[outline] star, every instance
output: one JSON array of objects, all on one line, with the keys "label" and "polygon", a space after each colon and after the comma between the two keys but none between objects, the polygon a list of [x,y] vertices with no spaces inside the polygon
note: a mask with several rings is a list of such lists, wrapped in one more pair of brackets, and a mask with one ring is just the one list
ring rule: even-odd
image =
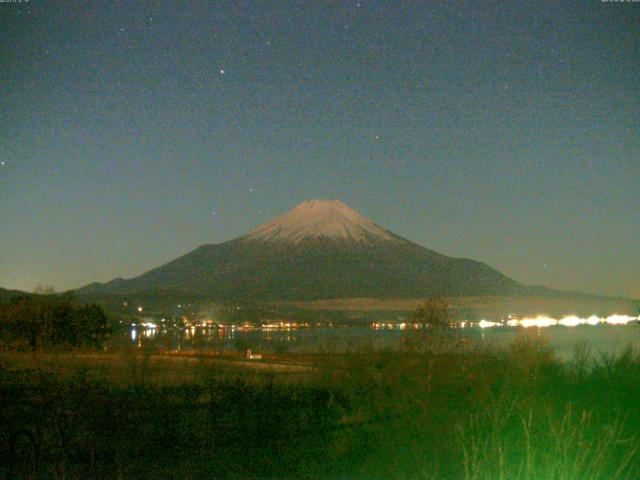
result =
[{"label": "star", "polygon": [[224,69],[220,69],[220,74],[223,75],[225,74],[225,70]]},{"label": "star", "polygon": [[5,161],[0,161],[0,166],[4,167],[5,165]]}]

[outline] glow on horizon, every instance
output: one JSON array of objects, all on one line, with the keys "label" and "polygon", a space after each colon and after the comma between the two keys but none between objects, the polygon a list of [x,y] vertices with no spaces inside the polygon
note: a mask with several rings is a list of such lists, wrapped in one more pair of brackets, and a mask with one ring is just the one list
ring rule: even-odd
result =
[{"label": "glow on horizon", "polygon": [[545,316],[541,315],[534,318],[525,318],[520,320],[519,324],[525,328],[532,327],[544,327],[553,326],[558,324],[558,320]]},{"label": "glow on horizon", "polygon": [[479,327],[483,329],[493,327],[502,325],[498,322],[493,322],[482,319],[478,324]]},{"label": "glow on horizon", "polygon": [[[581,325],[589,325],[594,326],[599,324],[618,325],[625,325],[632,321],[640,320],[640,317],[634,317],[627,315],[617,314],[613,314],[606,317],[600,317],[593,315],[586,318],[582,318],[575,315],[568,315],[558,319],[553,318],[545,315],[538,315],[534,317],[514,318],[511,315],[506,322],[506,326],[514,327],[521,326],[525,328],[535,327],[542,328],[558,325],[568,327],[575,327]],[[499,322],[491,322],[483,319],[477,324],[481,328],[487,328],[505,325]]]}]

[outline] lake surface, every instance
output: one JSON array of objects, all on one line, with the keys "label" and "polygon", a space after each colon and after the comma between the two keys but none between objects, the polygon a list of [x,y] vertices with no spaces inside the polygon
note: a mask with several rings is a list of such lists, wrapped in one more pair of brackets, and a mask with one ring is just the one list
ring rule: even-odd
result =
[{"label": "lake surface", "polygon": [[[142,346],[151,345],[172,350],[241,351],[250,348],[256,353],[281,353],[290,352],[307,353],[355,351],[367,348],[398,348],[409,339],[419,340],[424,331],[389,326],[382,328],[345,326],[341,327],[323,327],[268,329],[235,327],[223,328],[199,328],[165,330],[158,328],[132,327],[130,331],[113,339],[119,346],[132,345]],[[547,343],[559,358],[567,360],[572,358],[577,347],[585,345],[593,355],[621,353],[628,345],[640,350],[640,324],[633,322],[624,325],[614,325],[606,324],[569,326],[557,325],[544,327],[500,326],[481,328],[476,325],[463,328],[451,329],[447,334],[455,338],[471,340],[487,346],[499,346],[508,344],[522,338],[540,340]]]}]

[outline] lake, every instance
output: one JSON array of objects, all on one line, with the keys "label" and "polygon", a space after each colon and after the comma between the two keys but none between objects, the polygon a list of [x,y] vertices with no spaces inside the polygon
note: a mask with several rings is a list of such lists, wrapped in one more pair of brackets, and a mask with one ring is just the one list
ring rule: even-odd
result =
[{"label": "lake", "polygon": [[[290,328],[230,327],[164,329],[157,327],[132,326],[127,333],[114,338],[114,343],[124,346],[133,344],[139,346],[152,345],[170,350],[241,351],[250,348],[257,353],[277,353],[294,352],[305,353],[354,351],[371,347],[378,349],[399,347],[408,339],[420,339],[426,330],[416,330],[403,324],[373,324],[369,327],[355,326]],[[636,319],[627,317],[628,321],[615,324],[600,322],[592,324],[567,321],[566,325],[558,323],[549,325],[549,320],[530,323],[521,319],[527,327],[510,322],[512,326],[488,322],[483,328],[476,324],[450,329],[446,334],[454,338],[472,340],[487,346],[506,345],[520,338],[537,339],[547,343],[560,359],[566,360],[572,357],[577,346],[587,346],[594,355],[620,353],[629,345],[640,350],[640,325]]]}]

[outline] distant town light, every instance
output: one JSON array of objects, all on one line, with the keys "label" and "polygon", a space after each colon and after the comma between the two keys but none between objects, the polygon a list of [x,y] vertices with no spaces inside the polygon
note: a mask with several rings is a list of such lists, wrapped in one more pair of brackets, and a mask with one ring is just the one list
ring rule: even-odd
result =
[{"label": "distant town light", "polygon": [[520,325],[526,328],[533,327],[547,327],[557,325],[558,321],[552,318],[541,315],[534,318],[525,318],[520,321]]},{"label": "distant town light", "polygon": [[501,325],[499,324],[501,323],[488,321],[484,319],[482,319],[478,324],[479,327],[483,329],[486,328],[488,328],[497,326]]},{"label": "distant town light", "polygon": [[563,318],[558,321],[558,324],[563,326],[572,327],[573,327],[586,323],[586,320],[578,317],[574,315],[570,315]]},{"label": "distant town light", "polygon": [[611,315],[604,319],[605,322],[612,325],[624,325],[633,320],[637,320],[639,318],[637,317],[632,317],[627,315],[623,315],[616,314],[612,315]]}]

